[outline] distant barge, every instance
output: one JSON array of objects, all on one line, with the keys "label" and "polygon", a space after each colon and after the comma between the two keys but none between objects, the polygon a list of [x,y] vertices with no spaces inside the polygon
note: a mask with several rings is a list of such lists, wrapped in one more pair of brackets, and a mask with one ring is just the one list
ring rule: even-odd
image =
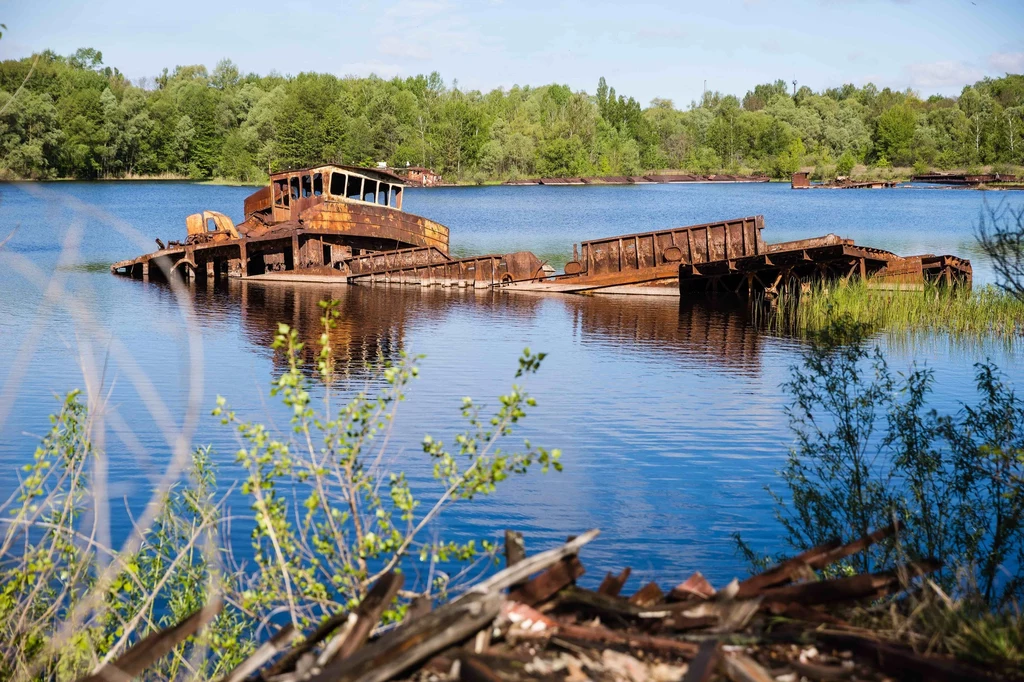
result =
[{"label": "distant barge", "polygon": [[642,176],[607,176],[585,177],[551,177],[508,181],[503,184],[516,186],[531,185],[564,186],[595,185],[667,184],[696,183],[766,183],[770,181],[769,177],[761,175],[750,176],[729,174],[711,174],[707,175],[693,174],[651,174]]},{"label": "distant barge", "polygon": [[710,291],[772,300],[785,290],[802,290],[814,282],[860,278],[882,289],[921,289],[927,284],[970,287],[972,276],[970,261],[953,256],[928,254],[904,257],[832,235],[778,244],[767,244],[762,237],[764,219],[758,216],[595,239],[573,246],[573,257],[559,274],[530,251],[454,258],[449,255],[449,229],[429,219],[402,212],[403,184],[400,177],[379,169],[326,165],[272,174],[270,184],[244,199],[245,220],[237,226],[222,213],[207,211],[187,217],[187,240],[162,244],[158,251],[111,265],[113,273],[145,280],[189,279],[207,281],[222,277],[268,280],[481,288],[501,287],[512,290],[585,294],[640,294],[681,296]]}]

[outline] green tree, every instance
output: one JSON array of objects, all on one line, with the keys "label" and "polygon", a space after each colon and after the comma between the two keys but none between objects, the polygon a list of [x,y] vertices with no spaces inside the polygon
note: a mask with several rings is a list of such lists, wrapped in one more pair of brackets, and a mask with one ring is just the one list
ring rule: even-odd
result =
[{"label": "green tree", "polygon": [[912,146],[916,123],[916,117],[913,111],[906,105],[899,105],[886,110],[877,120],[875,143],[877,157],[884,157],[896,165],[909,165],[912,161]]},{"label": "green tree", "polygon": [[851,151],[848,148],[839,158],[836,164],[836,171],[839,176],[849,176],[851,173],[857,161],[855,157]]}]

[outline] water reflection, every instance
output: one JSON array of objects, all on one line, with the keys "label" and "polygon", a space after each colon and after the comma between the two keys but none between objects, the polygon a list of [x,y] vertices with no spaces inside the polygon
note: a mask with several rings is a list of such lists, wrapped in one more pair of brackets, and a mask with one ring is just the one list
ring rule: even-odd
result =
[{"label": "water reflection", "polygon": [[683,300],[670,297],[590,296],[570,296],[563,300],[584,343],[597,341],[635,350],[679,353],[694,361],[711,366],[721,366],[747,373],[755,373],[759,370],[761,337],[752,322],[745,306],[733,300],[699,299]]},{"label": "water reflection", "polygon": [[621,351],[678,354],[695,363],[753,375],[760,370],[762,338],[744,305],[735,301],[709,299],[683,300],[673,297],[535,295],[515,292],[430,287],[266,283],[231,280],[193,288],[197,316],[208,323],[237,315],[246,339],[255,346],[270,349],[280,322],[295,328],[303,345],[302,362],[307,372],[315,368],[317,350],[322,330],[320,300],[338,300],[340,316],[330,335],[341,374],[359,378],[382,361],[395,361],[406,347],[409,328],[441,325],[455,310],[471,318],[463,333],[478,334],[482,343],[491,338],[494,319],[523,322],[533,320],[545,304],[563,311],[576,339],[583,344],[600,344]]}]

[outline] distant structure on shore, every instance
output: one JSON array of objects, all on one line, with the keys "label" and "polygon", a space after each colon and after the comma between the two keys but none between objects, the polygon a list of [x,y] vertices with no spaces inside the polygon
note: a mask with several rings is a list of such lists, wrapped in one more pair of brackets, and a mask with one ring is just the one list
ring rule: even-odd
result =
[{"label": "distant structure on shore", "polygon": [[410,186],[432,187],[444,184],[442,176],[431,169],[420,166],[407,166],[388,169],[392,172],[399,176]]}]

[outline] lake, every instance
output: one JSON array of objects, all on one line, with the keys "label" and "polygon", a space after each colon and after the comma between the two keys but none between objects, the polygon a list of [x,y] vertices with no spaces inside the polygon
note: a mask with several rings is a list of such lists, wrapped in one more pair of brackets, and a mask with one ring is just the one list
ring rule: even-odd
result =
[{"label": "lake", "polygon": [[[766,485],[773,484],[791,444],[780,387],[805,346],[801,340],[760,334],[737,307],[650,297],[527,295],[507,292],[235,282],[193,290],[195,342],[203,363],[200,421],[193,444],[212,444],[224,487],[241,476],[233,463],[237,441],[209,412],[220,394],[245,418],[271,421],[286,429],[287,414],[266,395],[279,364],[270,348],[277,321],[290,323],[310,342],[319,336],[317,300],[339,298],[343,317],[334,338],[351,391],[375,384],[363,365],[404,351],[425,356],[391,438],[390,453],[418,489],[437,492],[419,445],[424,433],[451,443],[463,426],[458,410],[465,395],[494,407],[498,395],[508,391],[523,347],[549,354],[528,387],[539,403],[516,436],[563,452],[564,472],[511,480],[494,495],[457,508],[438,525],[452,538],[494,537],[507,527],[525,532],[528,550],[545,548],[587,528],[602,528],[602,537],[586,549],[587,585],[628,563],[635,570],[630,585],[655,578],[666,584],[700,570],[718,585],[746,571],[729,534],[738,531],[759,550],[783,550]],[[127,509],[138,512],[162,473],[171,453],[139,389],[145,376],[175,422],[181,422],[189,400],[189,329],[168,287],[111,276],[108,264],[154,249],[153,238],[183,239],[185,215],[204,209],[220,210],[240,222],[245,188],[162,182],[0,184],[0,240],[15,231],[0,253],[0,382],[0,492],[9,493],[58,406],[57,395],[84,386],[81,366],[95,365],[104,385],[93,389],[108,397],[105,442],[114,540],[131,528]],[[974,246],[973,229],[986,203],[1024,206],[1024,194],[952,190],[796,191],[774,184],[595,187],[509,187],[409,189],[405,209],[449,225],[455,256],[529,249],[560,267],[582,239],[763,214],[766,241],[785,241],[831,233],[900,253],[950,253],[973,259],[976,283],[992,282],[992,270]],[[959,343],[939,337],[880,341],[897,370],[916,360],[935,369],[937,380],[932,405],[953,412],[962,400],[973,400],[973,364],[990,356],[1017,386],[1024,386],[1018,343]],[[47,300],[40,287],[52,275],[69,291]],[[60,257],[68,234],[80,240],[70,258]],[[245,524],[233,526],[239,544],[247,544]],[[245,502],[231,497],[236,513],[245,513]],[[121,228],[129,226],[141,236],[133,241]]]}]

